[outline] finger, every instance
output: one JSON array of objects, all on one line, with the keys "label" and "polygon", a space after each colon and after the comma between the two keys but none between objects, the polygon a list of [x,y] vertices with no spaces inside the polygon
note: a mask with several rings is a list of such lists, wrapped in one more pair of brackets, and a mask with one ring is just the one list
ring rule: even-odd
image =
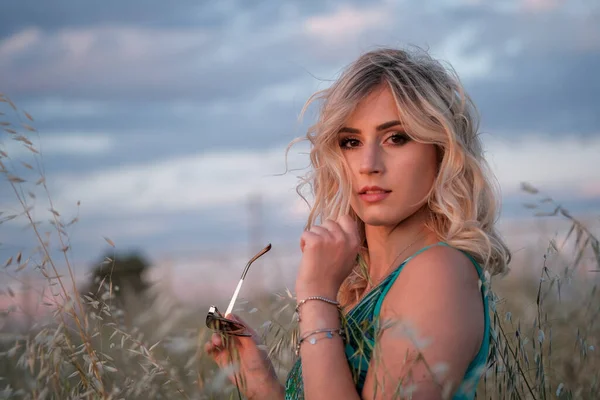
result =
[{"label": "finger", "polygon": [[356,221],[351,216],[347,215],[343,215],[336,221],[347,236],[349,238],[353,240],[358,244],[358,226]]},{"label": "finger", "polygon": [[221,337],[220,335],[215,333],[216,334],[213,334],[211,338],[211,342],[214,347],[219,348],[223,346],[223,342]]},{"label": "finger", "polygon": [[222,350],[220,347],[214,345],[211,341],[207,341],[204,346],[204,349],[205,353],[210,354],[208,355],[214,356]]},{"label": "finger", "polygon": [[207,341],[204,346],[204,351],[209,355],[213,357],[213,358],[218,356],[223,350],[223,348],[216,346],[211,342],[213,341]]},{"label": "finger", "polygon": [[333,234],[329,230],[322,226],[314,226],[311,228],[311,232],[315,233],[319,236],[329,239],[333,238]]},{"label": "finger", "polygon": [[211,342],[209,341],[207,341],[204,345],[204,352],[208,354],[212,353],[213,349],[213,346]]},{"label": "finger", "polygon": [[326,219],[328,220],[325,220],[321,226],[322,226],[328,230],[332,235],[336,236],[338,235],[343,236],[346,234],[338,223],[331,219]]},{"label": "finger", "polygon": [[319,236],[315,233],[308,231],[304,231],[301,236],[300,241],[300,247],[302,252],[303,252],[306,245],[306,244],[318,239]]},{"label": "finger", "polygon": [[342,230],[348,234],[358,233],[358,227],[355,219],[350,216],[351,215],[346,214],[338,218],[336,222],[340,226]]}]

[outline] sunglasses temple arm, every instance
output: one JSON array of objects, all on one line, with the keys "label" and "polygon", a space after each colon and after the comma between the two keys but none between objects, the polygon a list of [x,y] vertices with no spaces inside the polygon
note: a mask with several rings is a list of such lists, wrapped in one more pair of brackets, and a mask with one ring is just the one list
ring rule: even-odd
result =
[{"label": "sunglasses temple arm", "polygon": [[249,261],[245,267],[237,286],[231,299],[228,307],[224,315],[225,316],[232,312],[235,301],[236,301],[243,282],[248,271],[250,266],[254,260],[255,259],[253,259]]},{"label": "sunglasses temple arm", "polygon": [[240,279],[233,295],[225,313],[224,316],[226,316],[232,312],[234,304],[238,296],[243,282],[251,264],[257,259],[271,249],[271,245],[270,243],[257,254],[248,262],[243,271]]},{"label": "sunglasses temple arm", "polygon": [[234,293],[226,310],[224,316],[226,316],[232,312],[234,304],[237,298],[241,288],[243,282],[243,278],[241,279],[240,279]]}]

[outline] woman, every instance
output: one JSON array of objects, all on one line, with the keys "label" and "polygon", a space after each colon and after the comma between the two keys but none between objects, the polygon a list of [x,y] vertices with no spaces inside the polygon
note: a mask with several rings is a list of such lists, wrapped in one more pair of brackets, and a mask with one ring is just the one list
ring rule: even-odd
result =
[{"label": "woman", "polygon": [[[489,346],[490,321],[487,304],[486,276],[505,272],[511,255],[494,227],[497,215],[497,196],[483,156],[475,109],[456,76],[423,52],[412,53],[394,49],[380,49],[365,53],[349,66],[332,86],[310,98],[323,100],[318,121],[308,132],[313,170],[305,182],[313,185],[315,201],[300,243],[303,254],[295,286],[299,317],[299,358],[288,376],[285,386],[279,385],[270,362],[256,344],[256,337],[235,339],[246,384],[245,393],[251,399],[389,399],[411,395],[413,399],[473,399],[478,380],[485,369]],[[215,335],[205,348],[223,367],[228,355],[219,336]]]}]

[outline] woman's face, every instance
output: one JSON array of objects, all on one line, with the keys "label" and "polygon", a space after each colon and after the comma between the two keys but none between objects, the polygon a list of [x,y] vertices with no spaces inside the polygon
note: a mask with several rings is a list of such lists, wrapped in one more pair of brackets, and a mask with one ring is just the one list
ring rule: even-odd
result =
[{"label": "woman's face", "polygon": [[394,226],[411,216],[425,204],[436,175],[437,167],[437,156],[436,147],[432,144],[424,144],[413,141],[407,136],[400,121],[398,110],[391,92],[387,85],[383,85],[361,102],[340,131],[338,141],[344,156],[349,166],[352,182],[351,206],[360,219],[367,225],[380,226]]}]

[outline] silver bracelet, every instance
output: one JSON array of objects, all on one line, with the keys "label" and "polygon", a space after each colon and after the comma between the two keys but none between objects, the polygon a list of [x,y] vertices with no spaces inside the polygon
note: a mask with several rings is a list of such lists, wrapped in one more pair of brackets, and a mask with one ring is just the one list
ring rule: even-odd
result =
[{"label": "silver bracelet", "polygon": [[343,329],[319,329],[310,332],[304,335],[300,338],[296,347],[295,352],[296,356],[300,355],[299,354],[301,344],[308,339],[308,343],[313,345],[317,343],[318,339],[311,336],[321,333],[327,333],[323,338],[332,339],[334,334],[338,334],[343,340]]},{"label": "silver bracelet", "polygon": [[301,322],[299,310],[301,306],[305,304],[307,301],[314,300],[318,300],[335,306],[341,311],[340,307],[340,303],[337,301],[333,300],[320,296],[310,296],[300,301],[296,306],[295,311],[298,316],[298,322]]}]

